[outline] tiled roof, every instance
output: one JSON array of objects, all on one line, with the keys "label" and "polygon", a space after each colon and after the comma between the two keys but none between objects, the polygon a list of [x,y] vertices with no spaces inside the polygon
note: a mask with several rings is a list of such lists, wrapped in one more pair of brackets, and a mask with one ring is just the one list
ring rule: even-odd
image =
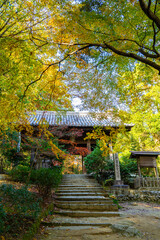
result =
[{"label": "tiled roof", "polygon": [[[111,119],[106,118],[100,119],[100,114],[95,114],[93,115],[87,112],[70,112],[62,113],[51,111],[36,111],[36,114],[29,115],[29,123],[33,126],[37,126],[40,122],[44,120],[45,121],[51,126],[57,126],[62,125],[80,127],[85,127],[104,126],[110,126],[115,127],[119,125],[119,124],[120,123],[111,121]],[[130,127],[134,125],[131,125],[127,124],[126,126]]]},{"label": "tiled roof", "polygon": [[160,152],[148,151],[131,151],[131,157],[142,156],[156,156],[160,155]]}]

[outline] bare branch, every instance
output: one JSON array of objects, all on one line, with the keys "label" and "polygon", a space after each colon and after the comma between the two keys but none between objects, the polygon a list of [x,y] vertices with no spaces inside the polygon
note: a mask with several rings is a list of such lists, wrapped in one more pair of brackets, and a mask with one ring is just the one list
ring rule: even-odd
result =
[{"label": "bare branch", "polygon": [[4,0],[2,4],[1,3],[0,8],[2,8],[4,4],[5,5],[8,1],[9,0]]},{"label": "bare branch", "polygon": [[160,65],[159,65],[152,61],[142,57],[134,53],[126,52],[124,52],[115,48],[112,46],[106,43],[103,44],[105,45],[101,47],[106,48],[107,48],[111,50],[113,52],[121,56],[122,56],[134,59],[144,63],[150,66],[159,71],[159,75],[160,73]]},{"label": "bare branch", "polygon": [[0,35],[0,37],[4,37],[2,36],[12,27],[17,23],[15,22],[13,23],[6,28]]},{"label": "bare branch", "polygon": [[11,17],[9,18],[8,19],[5,23],[0,29],[1,32],[9,22],[11,19]]},{"label": "bare branch", "polygon": [[157,8],[158,0],[156,0],[155,4],[154,13],[155,15],[156,13]]},{"label": "bare branch", "polygon": [[152,1],[151,3],[151,0],[149,0],[148,3],[148,11],[150,9],[151,5]]},{"label": "bare branch", "polygon": [[[68,58],[85,49],[87,49],[91,47],[96,47],[106,49],[108,49],[117,54],[121,56],[122,56],[134,59],[144,63],[159,71],[159,75],[160,73],[160,65],[152,61],[142,57],[137,54],[129,52],[125,52],[121,50],[119,50],[112,46],[107,43],[104,42],[104,44],[93,43],[87,44],[82,44],[82,46],[76,50],[67,54],[65,57],[58,61],[50,64],[43,70],[39,77],[35,80],[28,84],[24,92],[22,97],[18,100],[17,104],[26,96],[26,92],[27,92],[30,86],[41,80],[41,79],[44,74],[51,66],[58,65],[62,62],[66,60]],[[145,56],[147,57],[158,58],[159,56],[147,53],[142,49],[138,50]],[[78,45],[78,44],[67,44],[70,46]],[[61,42],[59,45],[63,45]]]},{"label": "bare branch", "polygon": [[139,0],[140,6],[143,12],[146,14],[148,18],[152,20],[154,23],[155,21],[156,26],[160,29],[160,19],[149,9],[151,8],[148,8],[144,1],[145,0]]},{"label": "bare branch", "polygon": [[123,39],[119,38],[120,39],[116,38],[118,39],[110,40],[109,43],[120,41],[125,41],[132,42],[139,46],[140,47],[141,47],[143,46],[139,44],[136,40],[124,38]]},{"label": "bare branch", "polygon": [[144,49],[140,48],[139,51],[141,53],[146,57],[152,58],[156,58],[155,59],[159,57],[160,56],[157,52],[156,56],[154,53],[154,55],[144,51]]},{"label": "bare branch", "polygon": [[43,70],[39,77],[40,78],[38,78],[27,85],[27,86],[23,94],[23,95],[18,101],[16,105],[17,107],[18,102],[19,102],[26,96],[26,92],[27,92],[30,86],[41,80],[41,79],[44,74],[51,66],[58,65],[69,57],[77,53],[78,52],[83,50],[84,49],[90,48],[89,47],[89,45],[82,47],[77,50],[74,51],[68,54],[62,59],[61,60],[48,65],[46,68],[46,69]]},{"label": "bare branch", "polygon": [[152,46],[155,53],[158,54],[158,53],[155,47],[156,41],[156,36],[158,32],[157,32],[155,28],[155,24],[153,21],[152,25],[154,34],[153,35],[153,46]]},{"label": "bare branch", "polygon": [[99,34],[110,36],[111,36],[111,34],[103,33],[105,32],[96,31],[92,29],[87,28],[84,26],[79,22],[77,22],[81,27],[88,31],[93,32]]}]

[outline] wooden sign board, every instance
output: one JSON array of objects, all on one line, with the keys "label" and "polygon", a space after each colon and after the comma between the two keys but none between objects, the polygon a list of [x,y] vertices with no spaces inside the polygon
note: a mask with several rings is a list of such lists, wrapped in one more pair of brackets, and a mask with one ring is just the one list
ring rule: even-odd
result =
[{"label": "wooden sign board", "polygon": [[154,167],[154,169],[157,165],[156,164],[156,157],[150,156],[141,156],[140,155],[139,160],[138,162],[140,167]]}]

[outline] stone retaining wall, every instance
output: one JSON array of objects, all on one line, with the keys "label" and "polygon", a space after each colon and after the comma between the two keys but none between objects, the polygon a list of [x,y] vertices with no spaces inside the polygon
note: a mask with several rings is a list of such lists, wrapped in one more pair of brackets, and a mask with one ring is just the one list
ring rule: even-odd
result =
[{"label": "stone retaining wall", "polygon": [[139,201],[152,202],[156,202],[160,203],[160,190],[133,190],[129,189],[125,191],[118,189],[120,190],[115,190],[111,191],[111,193],[116,195],[117,199],[122,202],[125,201]]}]

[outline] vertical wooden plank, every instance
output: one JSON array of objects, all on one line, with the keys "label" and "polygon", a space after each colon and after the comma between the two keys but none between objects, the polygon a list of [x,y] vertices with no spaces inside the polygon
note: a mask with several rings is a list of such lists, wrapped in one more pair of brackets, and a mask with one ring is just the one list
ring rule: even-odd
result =
[{"label": "vertical wooden plank", "polygon": [[144,178],[142,176],[142,187],[144,187]]},{"label": "vertical wooden plank", "polygon": [[143,186],[142,185],[142,180],[140,176],[139,178],[139,187]]},{"label": "vertical wooden plank", "polygon": [[156,183],[155,180],[157,179],[153,178],[153,187],[156,187]]},{"label": "vertical wooden plank", "polygon": [[158,168],[157,167],[157,163],[155,169],[154,167],[155,175],[158,179],[159,177]]},{"label": "vertical wooden plank", "polygon": [[157,187],[160,187],[160,179],[159,178],[155,178],[157,179]]},{"label": "vertical wooden plank", "polygon": [[89,153],[91,153],[91,144],[90,139],[87,139],[87,148]]},{"label": "vertical wooden plank", "polygon": [[140,159],[138,157],[137,161],[138,173],[139,177],[141,177],[141,173],[140,164]]}]

